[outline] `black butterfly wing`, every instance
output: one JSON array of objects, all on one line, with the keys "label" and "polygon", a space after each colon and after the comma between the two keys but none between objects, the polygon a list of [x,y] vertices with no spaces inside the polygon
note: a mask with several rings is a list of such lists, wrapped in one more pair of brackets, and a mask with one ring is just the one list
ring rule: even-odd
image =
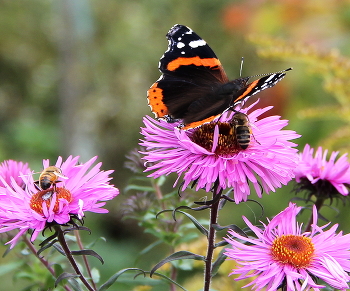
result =
[{"label": "black butterfly wing", "polygon": [[[224,106],[209,97],[215,88],[229,81],[220,62],[211,48],[207,45],[205,41],[201,38],[188,27],[181,25],[175,25],[167,34],[169,45],[168,49],[160,60],[159,69],[163,74],[159,79],[148,91],[148,100],[152,110],[158,118],[166,118],[168,116],[174,119],[184,119],[192,114],[188,111],[190,107],[195,108],[196,101],[203,98],[210,103],[208,107],[220,107]],[[199,117],[210,115],[210,112],[205,112]],[[201,111],[202,107],[197,109]]]}]

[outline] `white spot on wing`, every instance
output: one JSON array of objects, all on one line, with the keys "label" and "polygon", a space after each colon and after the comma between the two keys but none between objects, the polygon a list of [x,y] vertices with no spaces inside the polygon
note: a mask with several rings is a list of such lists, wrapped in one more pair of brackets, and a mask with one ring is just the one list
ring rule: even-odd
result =
[{"label": "white spot on wing", "polygon": [[177,48],[181,49],[182,48],[186,45],[182,42],[178,42],[177,44]]},{"label": "white spot on wing", "polygon": [[200,46],[205,46],[206,44],[207,43],[203,40],[201,39],[199,40],[191,41],[189,44],[190,47],[192,48],[196,48]]}]

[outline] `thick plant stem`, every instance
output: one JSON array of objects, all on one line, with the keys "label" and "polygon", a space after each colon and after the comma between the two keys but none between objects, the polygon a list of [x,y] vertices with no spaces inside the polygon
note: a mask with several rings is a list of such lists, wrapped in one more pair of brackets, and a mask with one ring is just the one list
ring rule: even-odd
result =
[{"label": "thick plant stem", "polygon": [[79,277],[79,278],[89,291],[95,291],[95,290],[88,282],[85,278],[84,276],[79,269],[77,264],[71,252],[65,239],[64,234],[60,226],[56,224],[55,229],[57,231],[58,239],[59,243],[61,244],[62,248],[70,263],[76,273]]},{"label": "thick plant stem", "polygon": [[214,227],[217,223],[219,206],[220,199],[214,199],[217,195],[221,195],[221,190],[219,194],[217,190],[218,188],[218,183],[215,183],[213,193],[213,200],[215,200],[215,202],[211,205],[210,212],[210,221],[208,239],[208,243],[206,259],[205,264],[205,271],[204,275],[205,279],[204,284],[204,291],[209,291],[210,289],[211,282],[212,276],[212,265],[213,255],[215,247],[215,243],[216,231]]}]

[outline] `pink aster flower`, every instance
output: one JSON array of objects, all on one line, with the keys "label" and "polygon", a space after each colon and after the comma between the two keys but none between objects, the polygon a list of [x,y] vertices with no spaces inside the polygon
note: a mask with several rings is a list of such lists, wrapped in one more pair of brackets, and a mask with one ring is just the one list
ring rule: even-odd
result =
[{"label": "pink aster flower", "polygon": [[[2,196],[0,200],[0,233],[6,232],[15,229],[19,229],[18,234],[9,242],[12,248],[23,233],[30,229],[34,231],[30,240],[34,241],[39,233],[50,223],[63,224],[69,223],[73,217],[80,219],[84,216],[86,211],[101,213],[107,213],[108,211],[102,208],[106,203],[101,201],[110,200],[119,194],[119,190],[108,183],[112,178],[108,176],[114,171],[101,171],[101,162],[93,166],[97,156],[82,164],[78,163],[79,157],[74,157],[70,156],[67,160],[63,162],[60,156],[54,166],[62,170],[62,175],[58,176],[58,182],[47,189],[41,191],[35,184],[32,175],[20,175],[25,185],[24,189],[17,184],[13,178],[9,185],[1,176],[0,179],[5,186],[0,191]],[[44,160],[43,163],[44,168],[51,166],[48,160]]]},{"label": "pink aster flower", "polygon": [[[350,234],[336,233],[337,225],[332,226],[329,230],[323,230],[329,225],[317,226],[317,211],[314,205],[313,210],[313,224],[310,232],[302,232],[300,224],[296,221],[296,217],[301,208],[290,202],[290,206],[274,217],[267,225],[263,224],[264,230],[251,224],[247,218],[243,217],[244,221],[258,238],[245,237],[232,230],[229,231],[230,237],[225,239],[232,247],[226,249],[226,254],[229,259],[235,260],[239,265],[231,274],[241,274],[236,280],[240,280],[245,278],[256,277],[253,281],[244,287],[254,285],[252,289],[260,290],[266,287],[270,291],[276,290],[283,287],[288,291],[299,290],[319,290],[325,286],[315,283],[317,277],[338,290],[347,290],[350,276],[346,273],[350,271]],[[241,240],[246,241],[249,245],[243,244]]]},{"label": "pink aster flower", "polygon": [[218,182],[219,190],[230,187],[234,188],[234,198],[236,203],[247,200],[250,191],[249,182],[253,185],[260,198],[263,190],[267,193],[286,184],[294,177],[293,170],[295,168],[298,157],[294,148],[295,144],[290,141],[300,136],[293,131],[281,129],[287,125],[288,120],[280,120],[280,116],[271,116],[258,120],[259,116],[273,107],[268,107],[247,113],[257,102],[251,106],[240,111],[248,117],[249,122],[248,126],[251,132],[249,145],[245,150],[238,144],[234,129],[231,123],[235,112],[227,112],[222,115],[220,120],[205,124],[200,127],[188,130],[183,130],[178,128],[179,123],[168,123],[164,121],[157,121],[150,117],[144,118],[145,127],[141,129],[144,139],[140,144],[147,149],[143,152],[147,167],[146,171],[154,171],[149,176],[154,178],[176,172],[180,178],[183,174],[183,182],[182,190],[195,181],[197,183],[196,190],[204,188],[209,192],[214,182]]},{"label": "pink aster flower", "polygon": [[[11,176],[14,180],[21,188],[24,184],[23,179],[22,181],[21,175],[26,175],[31,173],[27,163],[19,162],[12,160],[6,160],[0,164],[0,175],[7,184],[11,184]],[[4,187],[5,186],[0,180],[0,187]]]},{"label": "pink aster flower", "polygon": [[340,194],[344,196],[349,195],[350,177],[350,164],[347,158],[347,154],[345,154],[336,160],[336,158],[339,152],[332,152],[328,162],[327,159],[328,149],[323,152],[322,147],[318,148],[314,156],[314,150],[307,144],[304,149],[304,150],[300,155],[300,162],[295,171],[296,182],[298,183],[297,190],[306,190],[310,191],[310,195],[322,196],[324,198],[331,198],[335,195]]}]

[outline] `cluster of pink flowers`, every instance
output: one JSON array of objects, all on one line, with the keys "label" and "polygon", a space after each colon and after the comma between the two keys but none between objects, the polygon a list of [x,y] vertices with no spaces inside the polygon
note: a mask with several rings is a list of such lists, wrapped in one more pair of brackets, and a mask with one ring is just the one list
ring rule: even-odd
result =
[{"label": "cluster of pink flowers", "polygon": [[[241,111],[250,123],[246,125],[250,131],[249,145],[243,149],[237,141],[232,123],[235,112],[225,112],[220,119],[193,129],[185,130],[178,127],[181,123],[169,123],[146,117],[144,121],[145,127],[141,129],[144,138],[141,142],[147,171],[153,171],[149,176],[155,178],[175,172],[178,176],[176,183],[183,178],[182,191],[191,184],[196,184],[196,190],[203,188],[207,191],[211,191],[215,184],[218,191],[232,187],[234,202],[239,203],[248,199],[251,184],[260,198],[263,192],[273,191],[295,178],[301,189],[310,191],[311,195],[322,195],[327,198],[334,194],[348,195],[350,182],[350,165],[345,154],[336,161],[337,152],[333,152],[327,162],[327,152],[319,148],[313,157],[314,151],[308,144],[299,156],[292,140],[300,137],[296,132],[282,129],[289,123],[278,116],[258,118],[272,107],[252,110],[256,103]],[[225,253],[228,258],[236,261],[239,266],[230,273],[240,275],[237,279],[253,278],[248,285],[257,290],[276,290],[280,288],[288,291],[313,289],[317,291],[326,286],[317,283],[318,278],[331,286],[340,290],[348,289],[350,266],[350,234],[336,233],[337,225],[325,230],[329,224],[322,226],[317,225],[318,212],[314,205],[313,210],[313,222],[310,226],[310,231],[302,231],[302,225],[297,222],[296,218],[301,209],[292,203],[261,228],[253,225],[247,218],[242,217],[257,238],[246,236],[231,230],[225,239],[230,246]],[[101,162],[94,165],[97,156],[84,163],[78,163],[79,157],[70,156],[64,161],[60,156],[53,165],[49,160],[43,160],[43,168],[56,167],[57,180],[46,188],[40,188],[41,184],[33,178],[34,172],[25,163],[9,160],[0,164],[0,233],[19,230],[8,243],[12,248],[27,231],[32,230],[32,242],[48,225],[57,224],[64,225],[72,223],[72,219],[82,219],[87,211],[99,213],[109,212],[102,206],[119,194],[119,190],[109,183],[111,171],[101,171]]]},{"label": "cluster of pink flowers", "polygon": [[[5,162],[0,165],[0,233],[7,232],[15,229],[19,230],[12,240],[8,242],[13,247],[21,236],[29,230],[33,231],[31,238],[33,242],[40,232],[44,230],[48,223],[66,224],[70,222],[72,216],[82,219],[86,211],[101,213],[109,212],[103,208],[105,201],[112,199],[119,194],[119,190],[109,183],[111,179],[110,174],[114,171],[101,171],[101,162],[93,166],[97,158],[96,156],[85,163],[78,163],[79,157],[75,157],[69,156],[65,162],[60,156],[54,165],[62,171],[63,179],[58,178],[59,182],[54,186],[46,190],[41,190],[35,183],[33,177],[33,173],[29,168],[27,164],[10,160]],[[52,165],[49,160],[43,160],[43,167],[44,169]]]},{"label": "cluster of pink flowers", "polygon": [[[233,187],[235,203],[246,201],[250,192],[249,184],[253,185],[260,198],[263,190],[267,193],[286,184],[294,178],[299,184],[305,179],[312,185],[316,185],[328,192],[330,187],[324,188],[325,183],[330,185],[340,194],[347,195],[350,182],[350,167],[345,154],[335,162],[338,153],[333,153],[327,163],[327,150],[322,155],[322,148],[318,149],[314,158],[312,149],[307,145],[302,153],[298,155],[292,141],[300,136],[293,131],[283,129],[288,123],[276,116],[257,118],[271,108],[257,109],[248,113],[255,104],[248,108],[240,111],[248,117],[252,138],[247,149],[242,149],[233,142],[230,122],[234,113],[224,113],[218,120],[187,131],[179,128],[180,123],[168,123],[164,121],[157,121],[149,117],[144,118],[145,127],[141,129],[144,137],[140,144],[147,150],[142,151],[147,171],[153,171],[149,176],[155,178],[175,172],[179,176],[175,183],[183,178],[182,191],[193,182],[197,185],[196,189],[203,188],[207,191],[212,190],[215,183],[222,189]],[[311,231],[303,232],[302,227],[295,219],[302,208],[290,203],[289,207],[275,217],[262,229],[253,225],[244,217],[245,221],[258,238],[246,237],[232,230],[228,231],[230,235],[226,240],[231,247],[226,249],[226,256],[240,264],[231,274],[240,274],[239,280],[247,278],[254,278],[246,287],[251,286],[257,290],[275,290],[282,288],[289,291],[300,290],[319,290],[325,286],[315,282],[319,279],[340,290],[348,289],[350,266],[350,235],[336,234],[337,224],[325,231],[327,225],[317,226],[317,209],[313,206],[313,223],[310,227]]]}]

